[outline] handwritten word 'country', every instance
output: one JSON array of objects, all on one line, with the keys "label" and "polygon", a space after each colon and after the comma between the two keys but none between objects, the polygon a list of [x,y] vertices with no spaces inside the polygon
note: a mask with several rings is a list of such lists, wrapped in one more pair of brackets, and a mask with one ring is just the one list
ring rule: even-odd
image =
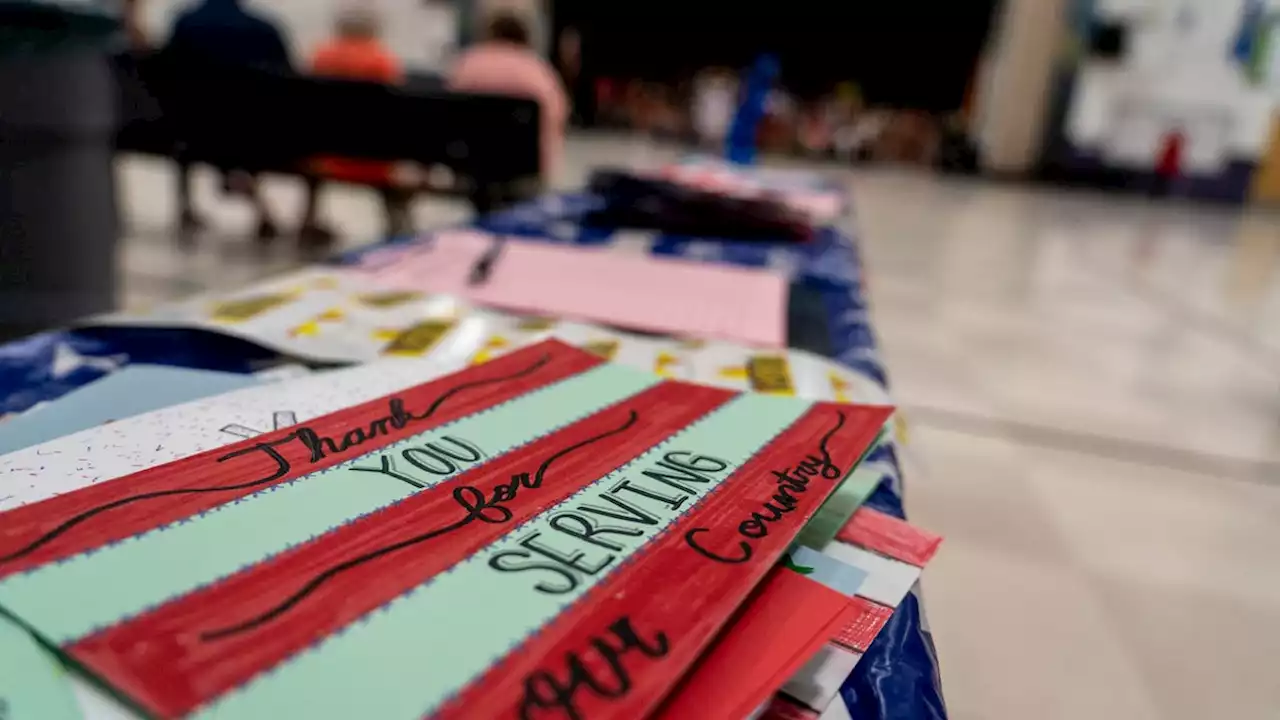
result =
[{"label": "handwritten word 'country'", "polygon": [[692,528],[685,535],[685,541],[692,549],[705,557],[718,562],[732,564],[744,563],[751,559],[754,553],[750,540],[759,540],[768,536],[771,524],[781,521],[800,506],[811,481],[818,479],[835,482],[844,477],[844,471],[833,462],[827,446],[830,439],[844,424],[844,414],[838,414],[836,425],[823,436],[817,449],[791,467],[770,471],[778,490],[763,504],[760,511],[752,512],[749,517],[738,524],[736,533],[747,540],[740,540],[735,554],[722,554],[710,549],[698,536],[713,532],[707,528]]}]

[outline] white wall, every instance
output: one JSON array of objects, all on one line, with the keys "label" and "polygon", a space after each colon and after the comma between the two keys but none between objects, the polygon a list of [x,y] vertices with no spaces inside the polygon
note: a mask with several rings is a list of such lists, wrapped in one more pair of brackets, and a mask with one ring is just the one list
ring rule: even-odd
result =
[{"label": "white wall", "polygon": [[[1241,67],[1232,60],[1232,49],[1245,0],[1106,0],[1107,16],[1131,21],[1130,50],[1122,63],[1086,61],[1079,68],[1076,92],[1068,119],[1069,137],[1079,145],[1102,150],[1110,161],[1136,166],[1149,166],[1163,134],[1176,127],[1189,135],[1187,153],[1191,171],[1213,172],[1227,159],[1254,159],[1263,152],[1275,104],[1267,87],[1251,87]],[[1121,122],[1114,111],[1123,102],[1151,110],[1147,115]],[[1179,12],[1185,9],[1195,14],[1195,25],[1188,29],[1178,23]]]}]

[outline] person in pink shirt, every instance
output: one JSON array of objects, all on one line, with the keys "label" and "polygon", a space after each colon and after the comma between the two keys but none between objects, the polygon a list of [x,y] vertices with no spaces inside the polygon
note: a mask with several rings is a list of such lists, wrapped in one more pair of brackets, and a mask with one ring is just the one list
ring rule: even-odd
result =
[{"label": "person in pink shirt", "polygon": [[488,22],[486,40],[467,49],[456,62],[449,75],[449,89],[471,93],[512,96],[533,99],[540,105],[541,137],[541,176],[544,184],[553,177],[561,158],[566,124],[570,108],[566,92],[556,71],[531,47],[529,32],[524,23],[514,14],[499,12]]}]

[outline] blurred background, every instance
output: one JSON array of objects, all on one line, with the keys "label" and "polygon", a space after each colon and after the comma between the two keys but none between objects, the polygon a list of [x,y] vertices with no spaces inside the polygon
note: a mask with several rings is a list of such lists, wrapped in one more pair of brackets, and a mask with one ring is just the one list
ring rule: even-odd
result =
[{"label": "blurred background", "polygon": [[[552,65],[570,101],[560,161],[542,165],[538,188],[578,188],[599,165],[653,165],[698,150],[722,152],[747,71],[762,55],[774,58],[779,72],[754,139],[767,166],[807,168],[849,187],[855,209],[849,228],[865,255],[868,290],[891,379],[927,471],[912,478],[907,497],[913,520],[948,537],[925,587],[951,717],[956,719],[1275,718],[1280,709],[1274,662],[1280,651],[1280,366],[1280,217],[1280,3],[1273,0],[910,0],[896,4],[794,0],[788,3],[369,0],[377,40],[423,93],[447,87],[460,55],[483,35],[483,16],[498,4],[525,20],[530,47]],[[376,242],[384,233],[385,196],[351,182],[326,189],[320,210],[325,232],[306,233],[306,182],[266,169],[253,184],[254,203],[234,180],[196,163],[189,198],[199,217],[184,217],[178,169],[181,154],[154,134],[163,111],[128,89],[130,73],[114,66],[123,94],[97,97],[93,78],[34,83],[25,50],[10,52],[0,84],[0,114],[36,107],[32,89],[64,88],[63,102],[16,124],[33,138],[51,123],[99,134],[114,175],[69,186],[66,164],[50,170],[49,186],[75,192],[81,231],[49,220],[40,243],[4,238],[6,319],[26,331],[118,307],[134,307],[242,285],[325,254]],[[418,162],[408,230],[460,223],[493,198],[476,198],[478,174],[507,177],[496,164],[470,170],[442,140],[441,166]],[[94,34],[94,46],[117,58],[163,48],[179,15],[201,4],[174,0],[66,3],[79,14],[124,13],[125,29]],[[244,0],[244,6],[277,28],[298,68],[335,36],[335,18],[352,7],[327,0]],[[221,132],[243,138],[281,116],[263,95],[218,95],[236,113]],[[88,291],[82,301],[28,318],[41,267]],[[359,106],[316,102],[292,126],[299,133],[345,123],[359,131]],[[7,203],[39,203],[12,172],[0,184]],[[471,149],[502,140],[497,132],[468,138]],[[261,202],[275,215],[265,234]]]}]

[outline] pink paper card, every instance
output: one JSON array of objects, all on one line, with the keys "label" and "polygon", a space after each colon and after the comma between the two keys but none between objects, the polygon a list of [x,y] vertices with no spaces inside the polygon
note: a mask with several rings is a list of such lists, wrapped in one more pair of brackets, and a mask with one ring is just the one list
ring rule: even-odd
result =
[{"label": "pink paper card", "polygon": [[429,242],[372,253],[355,270],[375,280],[400,289],[456,295],[475,303],[521,312],[605,323],[635,330],[734,341],[770,347],[785,346],[788,285],[784,277],[767,271],[707,264],[683,260],[625,255],[605,249],[575,247],[514,240],[507,242],[482,286],[469,286],[470,271],[495,241],[493,236],[475,231],[447,231],[436,234]]},{"label": "pink paper card", "polygon": [[509,241],[493,268],[488,281],[465,295],[476,303],[523,312],[599,322],[637,330],[727,340],[773,347],[785,346],[788,284],[783,277],[769,272],[671,259],[621,255],[606,250]]},{"label": "pink paper card", "polygon": [[356,272],[397,288],[431,293],[464,296],[469,290],[467,285],[472,269],[493,243],[494,236],[481,232],[468,230],[448,230],[433,233],[428,241],[388,247],[366,254],[356,267]]}]

